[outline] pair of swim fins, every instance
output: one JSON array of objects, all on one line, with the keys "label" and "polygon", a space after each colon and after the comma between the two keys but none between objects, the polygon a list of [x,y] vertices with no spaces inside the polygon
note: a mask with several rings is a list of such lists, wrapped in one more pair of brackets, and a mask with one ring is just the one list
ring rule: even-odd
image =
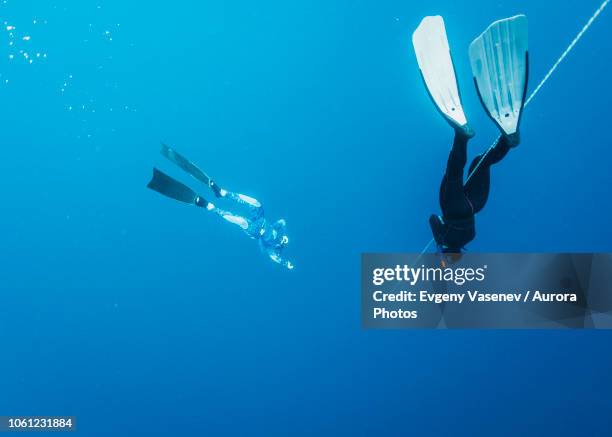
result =
[{"label": "pair of swim fins", "polygon": [[[169,176],[156,168],[154,168],[152,178],[146,187],[169,198],[182,202],[195,205],[199,207],[209,207],[211,204],[189,187]],[[221,197],[222,191],[219,187],[213,180],[194,164],[174,150],[166,145],[162,143],[160,153],[170,161],[199,181],[210,187],[217,197]]]},{"label": "pair of swim fins", "polygon": [[[519,15],[494,22],[479,36],[469,46],[469,56],[471,68],[479,97],[487,113],[511,143],[518,144],[518,130],[527,92],[528,72],[528,23],[525,15]],[[450,123],[465,132],[471,132],[461,101],[443,18],[439,16],[428,16],[423,19],[413,35],[413,44],[420,70],[427,89],[437,108]]]}]

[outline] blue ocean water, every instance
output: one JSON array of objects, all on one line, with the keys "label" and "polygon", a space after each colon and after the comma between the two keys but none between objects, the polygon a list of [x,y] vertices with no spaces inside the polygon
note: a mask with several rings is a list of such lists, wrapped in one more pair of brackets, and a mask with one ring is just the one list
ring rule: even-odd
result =
[{"label": "blue ocean water", "polygon": [[[598,0],[569,3],[546,1],[298,1],[156,2],[7,0],[1,3],[0,88],[3,133],[0,166],[2,193],[0,272],[0,415],[76,415],[81,436],[186,435],[611,435],[611,333],[583,331],[365,331],[360,328],[359,269],[361,252],[419,252],[431,237],[426,218],[438,209],[438,188],[453,136],[423,90],[409,38],[424,15],[444,15],[466,110],[478,136],[470,143],[470,157],[485,150],[497,133],[476,99],[467,58],[468,45],[491,21],[523,12],[529,17],[532,89],[599,5]],[[493,170],[491,201],[477,219],[478,235],[470,251],[612,251],[609,117],[612,11],[607,9],[525,112],[521,145]],[[286,253],[297,267],[290,273],[269,262],[243,233],[213,215],[168,200],[145,188],[154,165],[180,176],[158,153],[160,140],[169,142],[228,188],[254,196],[263,202],[268,218],[286,218],[291,241]]]}]

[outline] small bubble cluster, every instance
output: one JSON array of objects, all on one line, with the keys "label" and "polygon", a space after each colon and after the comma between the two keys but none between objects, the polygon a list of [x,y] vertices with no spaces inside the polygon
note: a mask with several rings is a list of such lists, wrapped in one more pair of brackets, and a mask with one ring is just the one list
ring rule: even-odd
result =
[{"label": "small bubble cluster", "polygon": [[[8,0],[0,0],[0,78],[0,84],[19,90],[21,86],[32,87],[32,75],[23,69],[42,64],[34,70],[34,75],[40,75],[39,85],[49,87],[60,95],[61,108],[67,113],[78,133],[76,139],[90,139],[99,133],[116,131],[115,124],[127,113],[134,113],[138,110],[126,100],[119,83],[120,79],[113,65],[116,51],[131,48],[135,45],[122,39],[121,24],[114,20],[112,14],[100,5],[93,5],[83,21],[67,21],[71,13],[70,6],[42,5],[34,13],[24,15],[22,5]],[[55,31],[72,37],[67,51],[61,46],[54,45],[58,38],[53,38]],[[66,67],[63,73],[59,67],[65,63]],[[6,43],[3,51],[2,36]],[[82,58],[84,62],[71,62]]]},{"label": "small bubble cluster", "polygon": [[39,21],[35,18],[29,23],[25,23],[19,26],[15,23],[10,22],[6,20],[3,23],[3,28],[6,34],[7,50],[7,55],[9,62],[20,62],[30,65],[47,59],[48,55],[45,49],[36,44],[36,40],[33,36],[36,32],[36,28],[47,24],[46,20]]}]

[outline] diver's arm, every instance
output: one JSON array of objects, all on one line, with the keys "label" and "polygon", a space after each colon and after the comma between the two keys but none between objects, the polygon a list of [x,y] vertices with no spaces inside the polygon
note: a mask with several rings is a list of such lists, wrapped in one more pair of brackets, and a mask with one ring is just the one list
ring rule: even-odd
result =
[{"label": "diver's arm", "polygon": [[270,252],[269,255],[270,259],[276,263],[281,265],[287,269],[289,270],[293,270],[294,266],[291,262],[287,260],[282,258],[279,254],[274,252]]},{"label": "diver's arm", "polygon": [[[275,232],[272,239],[270,239],[270,234],[262,235],[259,241],[261,250],[274,262],[281,265],[289,270],[293,270],[294,266],[291,262],[281,257],[281,253],[287,245],[289,241],[288,237],[284,234],[279,234]],[[279,220],[277,223],[281,222],[284,227],[284,220]],[[282,230],[284,233],[284,228]]]}]

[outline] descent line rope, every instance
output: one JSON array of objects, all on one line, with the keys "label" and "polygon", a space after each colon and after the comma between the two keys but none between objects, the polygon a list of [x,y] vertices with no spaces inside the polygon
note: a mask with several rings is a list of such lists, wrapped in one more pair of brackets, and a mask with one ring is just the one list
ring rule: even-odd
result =
[{"label": "descent line rope", "polygon": [[[530,103],[569,54],[598,17],[603,11],[611,0],[604,0],[599,7],[571,42],[530,95],[526,101],[524,107],[525,107]],[[475,172],[480,166],[488,154],[494,147],[501,137],[500,135],[487,150],[467,178],[466,183],[467,183]],[[432,238],[421,252],[415,261],[416,264],[426,251],[427,252],[436,239]]]}]

